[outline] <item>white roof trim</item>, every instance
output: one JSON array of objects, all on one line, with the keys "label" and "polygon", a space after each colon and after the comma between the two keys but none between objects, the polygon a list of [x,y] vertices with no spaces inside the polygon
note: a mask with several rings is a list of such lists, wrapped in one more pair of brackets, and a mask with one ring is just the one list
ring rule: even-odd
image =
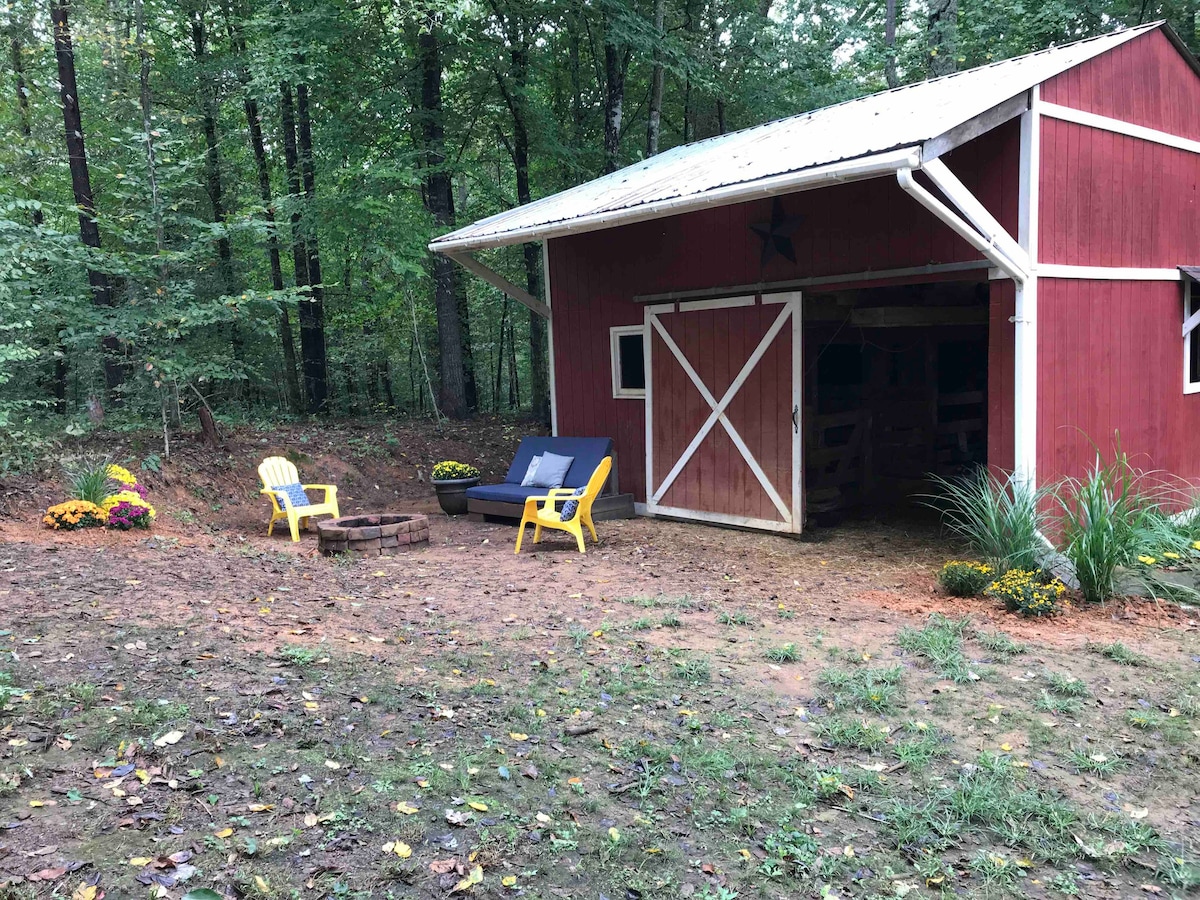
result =
[{"label": "white roof trim", "polygon": [[678,147],[598,179],[484,219],[434,240],[429,249],[450,253],[504,246],[600,229],[846,181],[880,176],[921,165],[921,146],[946,136],[966,134],[962,126],[977,121],[984,132],[999,123],[1008,103],[1042,82],[1162,25],[1153,23],[875,94],[759,126]]},{"label": "white roof trim", "polygon": [[711,206],[724,205],[890,174],[899,168],[920,166],[920,147],[912,146],[859,159],[806,169],[752,182],[735,184],[701,193],[651,202],[627,209],[582,215],[560,223],[544,225],[538,224],[507,230],[500,234],[458,238],[451,234],[430,244],[431,249],[448,254],[510,245],[562,236],[570,233],[590,231],[688,212]]}]

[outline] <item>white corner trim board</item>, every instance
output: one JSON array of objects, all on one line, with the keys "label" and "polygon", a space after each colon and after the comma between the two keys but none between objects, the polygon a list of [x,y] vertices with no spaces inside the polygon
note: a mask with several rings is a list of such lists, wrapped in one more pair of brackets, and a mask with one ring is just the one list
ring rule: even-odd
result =
[{"label": "white corner trim board", "polygon": [[[554,437],[559,435],[557,410],[554,329],[553,316],[547,316],[548,369],[550,398],[551,432]],[[552,296],[548,250],[548,241],[541,240],[543,273],[543,290],[547,310],[552,309]]]},{"label": "white corner trim board", "polygon": [[1200,142],[1162,131],[1138,125],[1121,120],[1051,103],[1041,103],[1040,113],[1048,117],[1167,146],[1193,153],[1200,154]]}]

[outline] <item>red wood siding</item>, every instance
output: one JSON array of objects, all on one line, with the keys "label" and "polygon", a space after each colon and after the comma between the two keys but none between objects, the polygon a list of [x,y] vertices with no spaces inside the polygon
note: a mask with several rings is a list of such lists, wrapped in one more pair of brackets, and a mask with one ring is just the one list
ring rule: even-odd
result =
[{"label": "red wood siding", "polygon": [[1045,101],[1114,118],[1200,141],[1200,90],[1196,73],[1160,29],[1147,33],[1048,81],[1041,86],[1040,96]]},{"label": "red wood siding", "polygon": [[[1042,171],[1040,201],[1040,259],[1042,263],[1120,267],[1168,267],[1200,261],[1200,221],[1197,191],[1200,180],[1200,155],[1060,120],[1042,119]],[[1188,72],[1200,91],[1200,78]]]},{"label": "red wood siding", "polygon": [[[748,225],[770,219],[771,200],[762,200],[548,241],[559,434],[611,435],[617,443],[620,488],[645,500],[644,401],[612,398],[609,327],[642,323],[643,307],[631,298],[640,295],[973,260],[981,257],[900,189],[892,177],[784,196],[786,214],[806,217],[794,237],[797,263],[778,258],[760,266],[761,244]],[[946,162],[1013,234],[1017,227],[1019,127],[1015,120],[947,155]],[[958,278],[984,277],[982,271]]]},{"label": "red wood siding", "polygon": [[[1095,446],[1109,454],[1117,430],[1124,450],[1136,456],[1139,466],[1161,468],[1192,479],[1200,474],[1200,455],[1188,451],[1200,424],[1200,395],[1183,395],[1182,288],[1178,282],[1062,280],[1042,277],[1038,289],[1039,344],[1038,457],[1039,480],[1082,474],[1095,458]],[[1167,268],[1200,260],[1200,223],[1197,219],[1200,155],[1045,117],[1042,127],[1042,171],[1040,201],[1040,262],[1084,266]],[[1200,79],[1162,32],[1155,30],[1044,84],[1040,92],[1043,100],[1200,140]]]},{"label": "red wood siding", "polygon": [[1038,464],[1040,481],[1082,473],[1095,457],[1094,444],[1107,454],[1111,452],[1114,432],[1119,430],[1123,449],[1135,457],[1139,467],[1162,469],[1189,479],[1200,477],[1200,454],[1195,451],[1196,434],[1200,434],[1200,395],[1183,395],[1182,288],[1178,282],[1121,282],[1053,279],[1039,281],[1039,347]]}]

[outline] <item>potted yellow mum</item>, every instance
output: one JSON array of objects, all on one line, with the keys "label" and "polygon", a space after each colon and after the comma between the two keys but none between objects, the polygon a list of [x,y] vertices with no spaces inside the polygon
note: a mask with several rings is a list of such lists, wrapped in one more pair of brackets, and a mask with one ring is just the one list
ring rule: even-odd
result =
[{"label": "potted yellow mum", "polygon": [[467,503],[466,490],[480,482],[480,473],[478,469],[470,465],[455,461],[441,461],[434,466],[432,472],[432,480],[441,508],[449,515],[464,515],[467,511]]}]

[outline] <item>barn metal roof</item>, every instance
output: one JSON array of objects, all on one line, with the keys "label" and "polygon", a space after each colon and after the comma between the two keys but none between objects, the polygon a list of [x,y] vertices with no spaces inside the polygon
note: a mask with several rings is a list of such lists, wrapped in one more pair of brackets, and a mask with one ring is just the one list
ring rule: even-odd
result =
[{"label": "barn metal roof", "polygon": [[886,91],[721,136],[679,146],[611,174],[517,208],[481,220],[434,240],[430,249],[451,253],[502,246],[676,213],[701,205],[740,202],[761,186],[763,195],[798,189],[794,173],[829,171],[832,177],[847,169],[847,160],[862,163],[851,167],[863,178],[897,158],[914,157],[924,142],[937,138],[1063,72],[1162,25],[1155,23],[1093,38]]}]

